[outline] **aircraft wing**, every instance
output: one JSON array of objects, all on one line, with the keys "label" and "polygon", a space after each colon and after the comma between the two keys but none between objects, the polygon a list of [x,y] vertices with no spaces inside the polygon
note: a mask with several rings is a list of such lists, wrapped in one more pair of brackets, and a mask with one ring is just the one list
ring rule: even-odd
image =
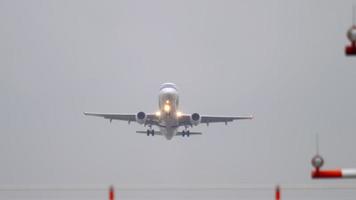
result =
[{"label": "aircraft wing", "polygon": [[[204,123],[208,125],[208,124],[213,123],[224,123],[226,124],[235,120],[240,120],[253,119],[253,117],[251,116],[214,116],[202,115],[200,121],[200,123]],[[182,115],[180,119],[180,126],[191,126],[193,125],[190,120],[190,115]]]},{"label": "aircraft wing", "polygon": [[[104,117],[102,118],[109,119],[111,123],[112,120],[118,120],[125,121],[129,122],[129,123],[133,121],[136,122],[136,114],[128,114],[110,113],[94,113],[84,112],[84,115],[91,116]],[[147,118],[145,124],[157,125],[158,120],[155,114],[147,114]]]},{"label": "aircraft wing", "polygon": [[251,116],[236,116],[232,117],[226,116],[201,116],[201,123],[208,123],[206,124],[212,123],[225,122],[223,123],[231,122],[235,120],[242,120],[249,119],[253,119],[253,117]]}]

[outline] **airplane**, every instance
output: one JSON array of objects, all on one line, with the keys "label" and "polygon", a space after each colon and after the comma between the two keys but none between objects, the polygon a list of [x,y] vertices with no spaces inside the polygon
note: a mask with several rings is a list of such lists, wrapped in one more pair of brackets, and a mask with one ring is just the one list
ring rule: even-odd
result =
[{"label": "airplane", "polygon": [[[202,123],[208,125],[211,123],[217,123],[222,122],[226,124],[235,120],[253,119],[253,116],[219,116],[201,115],[198,113],[188,114],[184,114],[179,111],[179,98],[177,86],[173,83],[164,83],[160,85],[159,96],[159,109],[156,113],[152,113],[146,114],[145,112],[141,111],[136,114],[103,113],[98,113],[84,112],[85,115],[92,116],[102,117],[111,121],[116,120],[127,121],[130,125],[130,122],[136,122],[143,125],[149,128],[145,131],[136,131],[136,133],[140,133],[147,134],[147,136],[151,136],[158,135],[164,136],[167,140],[171,140],[175,136],[184,136],[182,137],[193,135],[201,135],[201,132],[191,132],[189,129]],[[155,131],[151,126],[157,126],[159,129],[159,131]],[[184,130],[178,131],[178,127],[184,127]]]}]

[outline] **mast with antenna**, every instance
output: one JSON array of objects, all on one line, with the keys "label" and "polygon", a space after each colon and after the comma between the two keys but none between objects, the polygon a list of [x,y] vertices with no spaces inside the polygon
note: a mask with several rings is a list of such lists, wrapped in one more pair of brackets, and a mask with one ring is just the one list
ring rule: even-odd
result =
[{"label": "mast with antenna", "polygon": [[352,25],[355,26],[356,24],[356,18],[355,20],[356,16],[356,6],[354,3],[352,13]]},{"label": "mast with antenna", "polygon": [[319,151],[319,137],[317,133],[316,136],[316,154],[312,159],[312,164],[315,169],[315,170],[312,171],[311,175],[313,179],[337,178],[356,178],[356,169],[337,169],[321,170],[322,165],[323,167],[324,161],[324,160],[322,156],[320,156]]},{"label": "mast with antenna", "polygon": [[320,135],[316,134],[316,154],[319,155],[319,136]]},{"label": "mast with antenna", "polygon": [[321,167],[323,166],[324,162],[324,160],[322,156],[320,156],[319,151],[319,136],[320,135],[316,134],[316,154],[312,159],[312,164],[314,168],[315,168],[317,172],[319,172]]}]

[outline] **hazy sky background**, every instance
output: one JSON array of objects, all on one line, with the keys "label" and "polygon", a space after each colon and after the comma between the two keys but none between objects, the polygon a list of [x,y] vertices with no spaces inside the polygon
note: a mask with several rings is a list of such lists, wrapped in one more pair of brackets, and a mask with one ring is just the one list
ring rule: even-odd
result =
[{"label": "hazy sky background", "polygon": [[[356,167],[355,145],[356,93],[356,59],[344,56],[344,46],[349,43],[345,34],[351,23],[352,0],[325,1],[309,0],[287,1],[282,0],[210,1],[197,0],[187,1],[79,1],[18,1],[0,0],[0,123],[0,185],[69,185],[82,184],[161,185],[270,184],[297,184],[320,183],[310,179],[310,159],[315,153],[315,134],[320,133],[320,150],[326,161],[325,168]],[[220,124],[203,125],[195,127],[191,131],[202,131],[204,135],[188,138],[175,137],[171,142],[162,137],[149,137],[135,133],[136,130],[145,130],[141,125],[115,121],[110,124],[108,120],[83,115],[83,111],[135,113],[139,111],[154,112],[158,109],[158,92],[160,84],[167,81],[176,83],[179,87],[181,108],[182,112],[221,115],[237,115],[254,114],[255,121],[239,121],[228,125]],[[309,196],[296,193],[290,199],[335,199],[338,193],[334,191],[327,196],[322,192]],[[356,180],[330,180],[325,183],[356,184]],[[344,199],[355,199],[355,192],[341,194]],[[241,198],[253,199],[254,191]],[[189,197],[176,196],[177,200]]]}]

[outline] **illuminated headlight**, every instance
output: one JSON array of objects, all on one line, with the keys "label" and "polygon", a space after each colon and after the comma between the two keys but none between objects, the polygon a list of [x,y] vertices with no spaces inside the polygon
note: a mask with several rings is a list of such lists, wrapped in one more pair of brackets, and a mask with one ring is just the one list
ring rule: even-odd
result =
[{"label": "illuminated headlight", "polygon": [[182,112],[178,112],[176,113],[177,117],[181,117],[182,116]]},{"label": "illuminated headlight", "polygon": [[160,111],[158,111],[154,114],[158,117],[161,115]]},{"label": "illuminated headlight", "polygon": [[170,112],[170,108],[171,110],[170,105],[166,105],[168,104],[164,105],[164,111],[166,112]]}]

